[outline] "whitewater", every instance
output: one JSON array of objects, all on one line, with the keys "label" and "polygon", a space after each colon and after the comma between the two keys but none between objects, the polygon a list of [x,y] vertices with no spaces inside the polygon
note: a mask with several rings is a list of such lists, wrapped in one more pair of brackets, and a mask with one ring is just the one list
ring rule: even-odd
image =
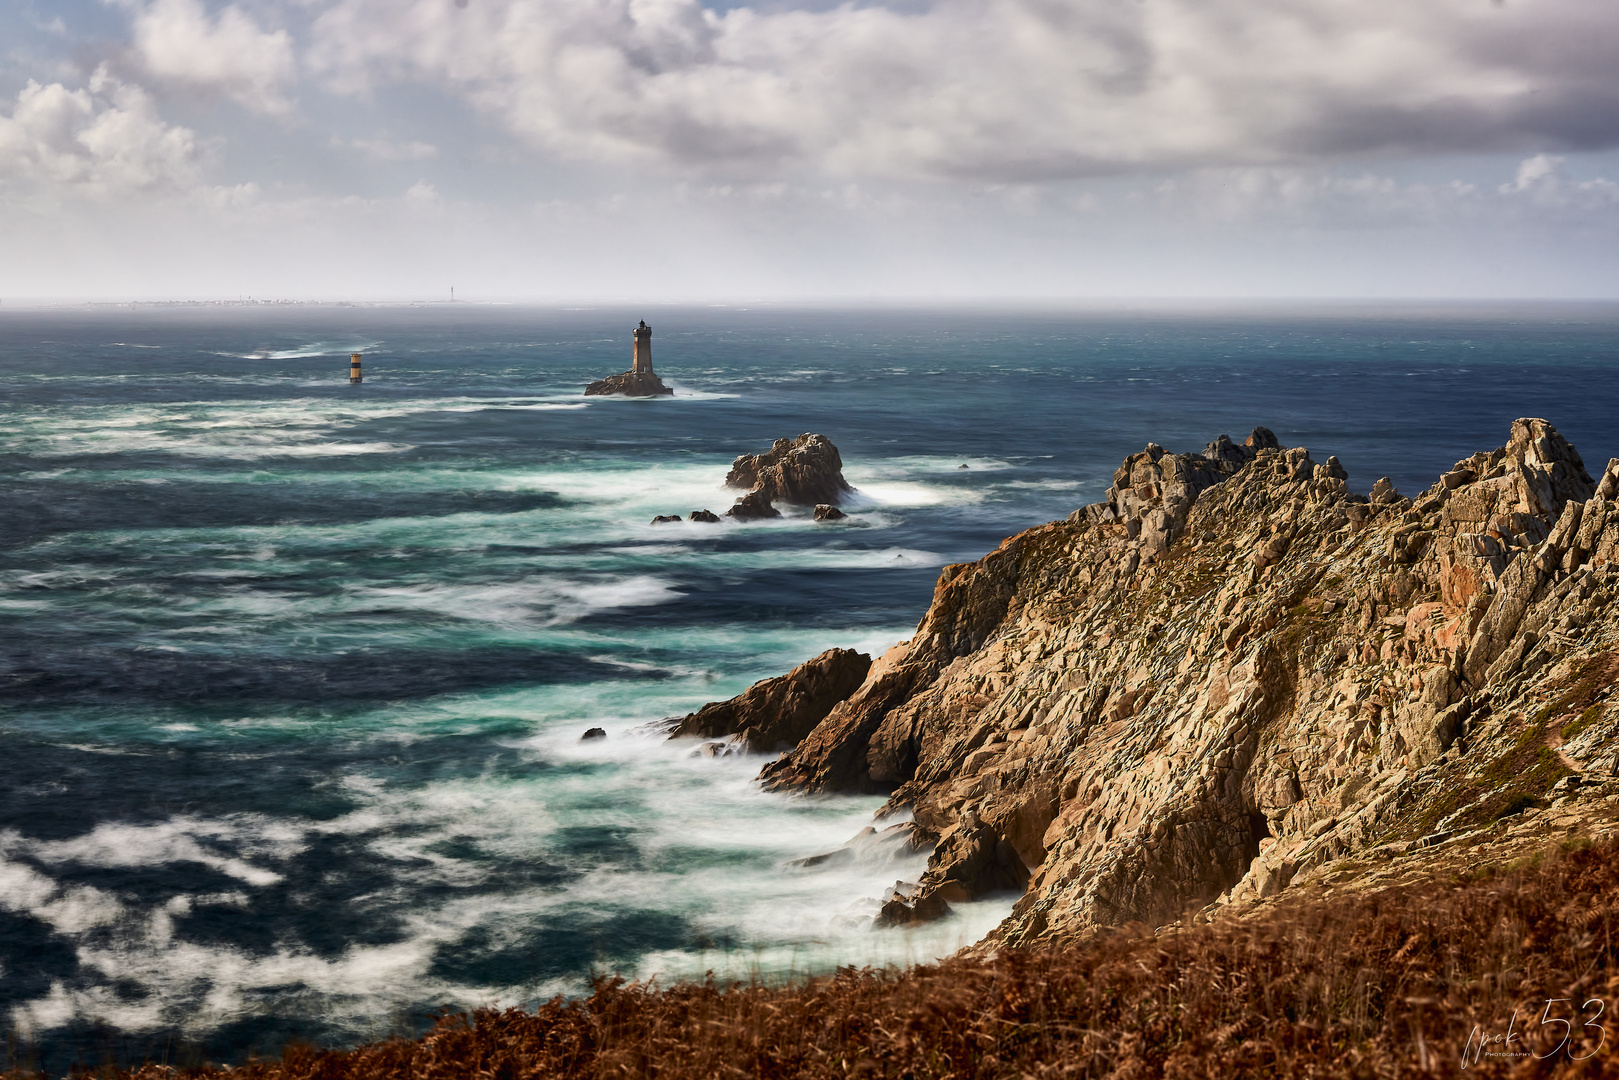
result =
[{"label": "whitewater", "polygon": [[[300,1038],[333,1045],[421,1030],[436,1009],[527,1004],[587,988],[592,977],[768,979],[939,957],[988,933],[1016,898],[991,897],[921,929],[874,931],[870,922],[885,891],[920,874],[924,859],[797,865],[859,834],[883,799],[768,795],[752,784],[763,758],[705,758],[661,737],[657,721],[729,697],[834,645],[877,653],[911,634],[942,565],[980,557],[1009,535],[1100,499],[1120,458],[1152,439],[1178,451],[1264,423],[1287,444],[1342,458],[1358,491],[1385,474],[1411,494],[1473,448],[1497,444],[1515,416],[1546,415],[1597,464],[1619,450],[1619,311],[1598,305],[1200,310],[817,310],[743,306],[553,309],[462,305],[277,309],[82,308],[0,312],[0,1019],[33,1060],[51,1066],[189,1053],[229,1061]],[[809,430],[834,440],[856,491],[846,521],[650,525],[653,516],[730,506],[722,481],[732,458]],[[657,370],[677,396],[649,401],[581,397],[586,382],[628,368],[631,325],[652,323]],[[347,384],[348,352],[365,353],[365,383]]]}]

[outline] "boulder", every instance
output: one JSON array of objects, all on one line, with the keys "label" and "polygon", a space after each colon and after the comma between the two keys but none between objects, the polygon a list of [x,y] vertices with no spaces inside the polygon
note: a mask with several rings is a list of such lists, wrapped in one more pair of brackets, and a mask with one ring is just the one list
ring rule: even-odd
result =
[{"label": "boulder", "polygon": [[699,511],[693,511],[689,516],[689,520],[693,522],[708,523],[720,523],[720,517],[708,509],[704,509]]},{"label": "boulder", "polygon": [[731,509],[725,515],[740,521],[781,517],[780,512],[775,509],[767,495],[760,491],[753,491],[737,500]]},{"label": "boulder", "polygon": [[831,441],[821,434],[807,433],[793,439],[777,439],[768,452],[756,455],[742,455],[736,458],[726,478],[726,486],[746,489],[762,494],[767,501],[809,506],[820,504],[836,505],[854,490],[844,479],[841,470],[841,456]]},{"label": "boulder", "polygon": [[814,521],[829,521],[845,519],[847,516],[842,510],[835,506],[827,504],[818,504],[815,508],[813,517]]},{"label": "boulder", "polygon": [[796,667],[786,675],[758,682],[742,694],[727,701],[707,704],[700,710],[683,718],[673,731],[670,738],[697,737],[709,739],[733,737],[752,752],[767,753],[794,747],[838,705],[861,685],[871,666],[870,656],[848,649],[831,649]]},{"label": "boulder", "polygon": [[682,519],[677,515],[658,515],[651,520],[651,524],[656,525],[670,523],[679,523]]},{"label": "boulder", "polygon": [[581,742],[598,740],[606,738],[606,733],[604,729],[599,727],[593,727],[586,730],[580,739]]}]

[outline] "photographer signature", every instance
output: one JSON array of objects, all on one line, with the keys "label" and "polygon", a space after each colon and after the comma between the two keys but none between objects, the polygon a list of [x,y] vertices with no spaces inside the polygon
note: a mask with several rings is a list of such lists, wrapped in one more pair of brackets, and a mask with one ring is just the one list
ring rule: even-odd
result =
[{"label": "photographer signature", "polygon": [[[1546,1060],[1566,1051],[1571,1061],[1583,1061],[1595,1055],[1605,1042],[1606,1030],[1598,1021],[1605,1010],[1605,1003],[1601,999],[1591,998],[1574,1011],[1574,1017],[1566,1019],[1553,1014],[1554,1006],[1567,1005],[1572,1009],[1575,999],[1546,999],[1545,1006],[1533,1029],[1528,1031],[1518,1031],[1518,1010],[1514,1011],[1505,1033],[1487,1034],[1476,1024],[1462,1053],[1461,1067],[1479,1064],[1485,1058],[1531,1058]],[[1545,1037],[1547,1027],[1555,1028],[1561,1025],[1561,1037],[1554,1048],[1544,1053],[1533,1051],[1530,1040]],[[1595,1035],[1597,1044],[1586,1053],[1575,1054],[1574,1034],[1577,1025],[1582,1031],[1582,1042]],[[1593,1015],[1576,1025],[1577,1020],[1594,1007]]]}]

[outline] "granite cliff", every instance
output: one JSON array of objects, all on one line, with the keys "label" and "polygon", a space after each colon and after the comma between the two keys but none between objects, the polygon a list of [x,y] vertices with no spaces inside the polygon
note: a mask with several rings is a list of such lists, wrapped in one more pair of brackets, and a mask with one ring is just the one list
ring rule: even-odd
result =
[{"label": "granite cliff", "polygon": [[926,876],[885,904],[885,923],[940,916],[952,903],[1011,888],[1023,895],[990,943],[1032,944],[1134,920],[1163,925],[1205,905],[1252,904],[1309,882],[1338,881],[1484,845],[1508,845],[1530,820],[1573,828],[1611,810],[1603,798],[1619,794],[1619,708],[1608,704],[1619,669],[1619,458],[1593,480],[1575,449],[1544,420],[1522,419],[1504,446],[1465,458],[1414,499],[1401,496],[1385,478],[1359,496],[1336,458],[1317,463],[1304,448],[1284,448],[1262,427],[1241,445],[1221,437],[1199,454],[1172,454],[1153,444],[1123,462],[1103,502],[1013,537],[978,562],[945,567],[914,637],[891,648],[791,752],[763,768],[762,783],[779,791],[888,793],[884,819],[914,818],[905,835],[935,844]]}]

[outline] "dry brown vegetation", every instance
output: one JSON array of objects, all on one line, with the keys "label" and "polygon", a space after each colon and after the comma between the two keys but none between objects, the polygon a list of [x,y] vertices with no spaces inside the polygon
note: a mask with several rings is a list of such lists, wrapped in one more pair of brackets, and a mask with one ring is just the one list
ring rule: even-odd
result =
[{"label": "dry brown vegetation", "polygon": [[[1251,915],[1155,934],[1141,926],[1117,930],[1066,950],[961,960],[899,972],[853,971],[793,987],[704,984],[658,988],[602,979],[589,999],[551,1002],[534,1013],[491,1010],[447,1017],[428,1035],[336,1051],[291,1046],[278,1060],[180,1074],[221,1080],[517,1080],[532,1077],[1221,1077],[1574,1076],[1619,1075],[1619,1018],[1591,1003],[1619,998],[1614,932],[1619,929],[1619,843],[1550,850],[1518,867],[1481,867],[1464,879],[1422,881],[1372,894],[1305,895]],[[150,1066],[112,1074],[119,1080],[165,1080],[177,1071]],[[1558,1049],[1563,1027],[1541,1018],[1551,998],[1550,1016],[1574,1017],[1574,1037]],[[1516,1008],[1516,1042],[1481,1041],[1506,1036]]]}]

